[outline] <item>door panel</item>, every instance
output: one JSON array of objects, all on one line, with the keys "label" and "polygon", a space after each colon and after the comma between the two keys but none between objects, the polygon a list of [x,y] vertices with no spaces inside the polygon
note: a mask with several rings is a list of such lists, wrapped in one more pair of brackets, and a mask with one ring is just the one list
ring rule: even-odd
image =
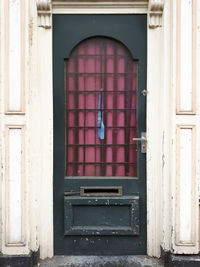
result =
[{"label": "door panel", "polygon": [[139,144],[133,142],[132,138],[146,131],[146,99],[141,93],[146,87],[146,15],[53,15],[54,33],[53,43],[54,57],[54,226],[55,254],[78,255],[97,255],[146,254],[146,157],[141,152]]},{"label": "door panel", "polygon": [[120,198],[112,197],[102,197],[98,198],[92,197],[65,197],[65,201],[64,205],[65,209],[65,225],[65,235],[70,235],[93,236],[98,235],[99,237],[104,235],[111,236],[119,236],[123,235],[127,236],[134,235],[139,235],[139,196],[130,197],[124,196]]}]

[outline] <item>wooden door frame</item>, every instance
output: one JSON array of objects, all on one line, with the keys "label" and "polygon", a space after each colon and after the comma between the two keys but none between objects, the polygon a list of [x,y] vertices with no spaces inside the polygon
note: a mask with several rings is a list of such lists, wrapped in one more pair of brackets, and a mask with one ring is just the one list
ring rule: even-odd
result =
[{"label": "wooden door frame", "polygon": [[[39,65],[42,70],[42,74],[38,81],[40,89],[45,91],[46,101],[49,103],[46,106],[46,116],[50,121],[49,128],[50,132],[45,131],[49,137],[50,143],[49,151],[50,155],[48,166],[48,178],[43,182],[42,187],[46,192],[41,198],[42,207],[41,214],[41,221],[43,225],[40,225],[42,233],[40,240],[40,249],[42,258],[53,256],[53,208],[52,204],[53,196],[53,181],[53,154],[52,139],[53,135],[52,84],[52,37],[51,14],[111,14],[138,14],[148,14],[147,41],[147,88],[143,88],[147,91],[147,137],[148,141],[147,152],[147,255],[160,257],[160,247],[162,243],[162,206],[163,198],[168,198],[167,193],[170,185],[167,185],[162,197],[162,189],[163,169],[162,148],[169,143],[163,143],[163,136],[162,134],[164,130],[168,131],[168,124],[164,125],[163,118],[160,114],[164,114],[165,118],[169,120],[169,114],[167,106],[169,99],[169,93],[164,100],[161,89],[164,67],[162,53],[162,49],[164,32],[162,27],[162,13],[164,5],[164,1],[153,1],[158,3],[156,4],[146,1],[134,1],[127,3],[117,3],[111,5],[107,2],[102,2],[99,4],[91,4],[87,2],[87,5],[79,3],[74,4],[69,2],[65,3],[61,1],[54,1],[52,6],[51,4],[43,5],[41,0],[41,5],[38,4],[38,21],[39,25],[38,30],[38,59]],[[163,212],[168,216],[171,207],[167,206]],[[166,233],[170,233],[170,226],[164,225]],[[165,242],[170,245],[170,238],[168,234]],[[166,83],[165,91],[170,85]],[[50,161],[52,164],[50,169],[49,167]]]}]

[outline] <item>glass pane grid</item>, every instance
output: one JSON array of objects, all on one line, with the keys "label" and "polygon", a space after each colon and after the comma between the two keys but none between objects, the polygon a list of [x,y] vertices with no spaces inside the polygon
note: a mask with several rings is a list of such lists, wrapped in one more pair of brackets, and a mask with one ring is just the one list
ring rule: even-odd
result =
[{"label": "glass pane grid", "polygon": [[[136,103],[137,81],[137,62],[133,61],[128,51],[119,43],[113,40],[105,38],[92,38],[80,44],[72,53],[70,58],[66,63],[66,101],[65,105],[66,109],[66,176],[137,176],[137,145],[132,142],[132,138],[136,136],[137,131],[136,127],[137,123],[136,119],[137,107]],[[105,128],[104,133],[104,139],[99,139],[97,122],[99,110],[98,106],[100,94],[101,90],[103,108],[101,114]]]}]

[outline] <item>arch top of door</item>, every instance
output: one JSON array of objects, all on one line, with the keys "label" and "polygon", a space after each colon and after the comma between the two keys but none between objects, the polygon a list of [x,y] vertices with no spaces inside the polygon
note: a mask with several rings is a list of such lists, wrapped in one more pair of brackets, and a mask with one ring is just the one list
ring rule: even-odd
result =
[{"label": "arch top of door", "polygon": [[83,1],[77,0],[78,1],[66,0],[37,0],[38,22],[38,26],[46,29],[50,29],[52,24],[51,14],[113,14],[148,14],[149,16],[148,24],[149,28],[156,28],[162,26],[162,17],[164,6],[164,0],[127,0],[125,1],[121,0],[117,1],[99,0],[92,1],[92,0]]},{"label": "arch top of door", "polygon": [[126,43],[119,39],[120,38],[115,38],[111,36],[101,35],[97,35],[91,36],[91,35],[85,38],[80,39],[74,44],[72,48],[68,50],[68,54],[66,58],[67,59],[69,59],[72,54],[77,48],[79,46],[83,43],[88,42],[86,41],[97,39],[108,40],[112,42],[117,42],[123,49],[127,50],[127,52],[133,60],[137,60],[137,58],[133,52]]}]

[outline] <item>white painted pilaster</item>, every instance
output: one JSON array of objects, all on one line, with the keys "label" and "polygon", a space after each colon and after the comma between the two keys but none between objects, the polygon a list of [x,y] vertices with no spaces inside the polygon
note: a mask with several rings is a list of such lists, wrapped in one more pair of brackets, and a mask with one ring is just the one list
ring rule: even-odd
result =
[{"label": "white painted pilaster", "polygon": [[1,230],[1,245],[0,249],[1,253],[12,255],[28,254],[30,251],[28,247],[29,241],[29,237],[28,233],[29,229],[27,206],[27,200],[28,184],[26,178],[26,145],[27,139],[25,134],[27,117],[25,113],[26,100],[25,89],[28,90],[27,75],[28,72],[26,67],[28,63],[28,57],[27,59],[28,49],[27,39],[28,33],[27,21],[28,15],[28,2],[23,0],[4,0],[0,2],[0,59],[0,127],[1,165],[0,198],[1,222],[0,226]]},{"label": "white painted pilaster", "polygon": [[[161,81],[162,73],[162,59],[161,55],[162,51],[162,46],[163,30],[161,27],[156,29],[148,29],[148,49],[147,54],[148,56],[147,60],[148,64],[147,69],[147,137],[147,183],[147,254],[151,256],[160,256],[161,230],[161,205],[160,201],[161,195],[161,188],[162,166],[161,160],[162,134],[162,130],[160,126],[161,122],[160,105],[155,105],[155,103],[159,103],[161,99],[162,91],[159,89],[163,87]],[[161,73],[158,77],[157,73]],[[155,117],[157,118],[155,121]]]},{"label": "white painted pilaster", "polygon": [[[42,4],[45,1],[39,1],[42,5],[37,5],[38,8],[39,22],[37,29],[37,47],[36,54],[34,54],[33,63],[37,63],[37,72],[34,73],[37,75],[37,85],[33,80],[33,85],[37,87],[35,94],[32,90],[31,107],[31,126],[35,129],[32,133],[31,146],[34,150],[36,154],[32,155],[32,160],[34,161],[36,156],[39,159],[38,164],[40,175],[36,177],[38,194],[39,207],[39,233],[38,231],[39,236],[40,254],[41,258],[44,258],[53,256],[53,82],[52,57],[53,53],[52,46],[52,36],[51,13],[49,15],[49,10],[51,7],[50,1],[46,1],[46,5]],[[36,141],[40,147],[40,149],[36,151],[34,148]],[[41,17],[41,9],[42,7],[43,16],[45,20]],[[36,170],[32,169],[34,174],[38,173]],[[47,19],[48,21],[48,27],[47,24]]]},{"label": "white painted pilaster", "polygon": [[39,63],[38,72],[39,81],[38,88],[39,92],[40,100],[39,99],[41,109],[39,113],[37,109],[37,113],[40,118],[40,137],[42,142],[40,159],[41,159],[42,176],[40,178],[40,245],[40,252],[41,258],[49,257],[53,255],[53,187],[53,96],[52,73],[52,29],[45,29],[40,27],[38,30],[38,59]]},{"label": "white painted pilaster", "polygon": [[197,47],[197,40],[198,28],[197,19],[199,15],[199,3],[195,0],[185,0],[183,1],[177,0],[173,2],[173,48],[172,63],[173,69],[172,76],[173,80],[172,85],[173,113],[174,118],[172,126],[172,180],[171,184],[172,192],[172,248],[175,254],[197,254],[199,250],[198,240],[199,226],[198,222],[199,218],[198,182],[199,178],[198,165],[199,159],[199,131],[200,127],[199,118],[199,95],[198,90],[199,86],[196,79],[196,69],[199,63],[199,59],[195,56],[198,52]]}]

